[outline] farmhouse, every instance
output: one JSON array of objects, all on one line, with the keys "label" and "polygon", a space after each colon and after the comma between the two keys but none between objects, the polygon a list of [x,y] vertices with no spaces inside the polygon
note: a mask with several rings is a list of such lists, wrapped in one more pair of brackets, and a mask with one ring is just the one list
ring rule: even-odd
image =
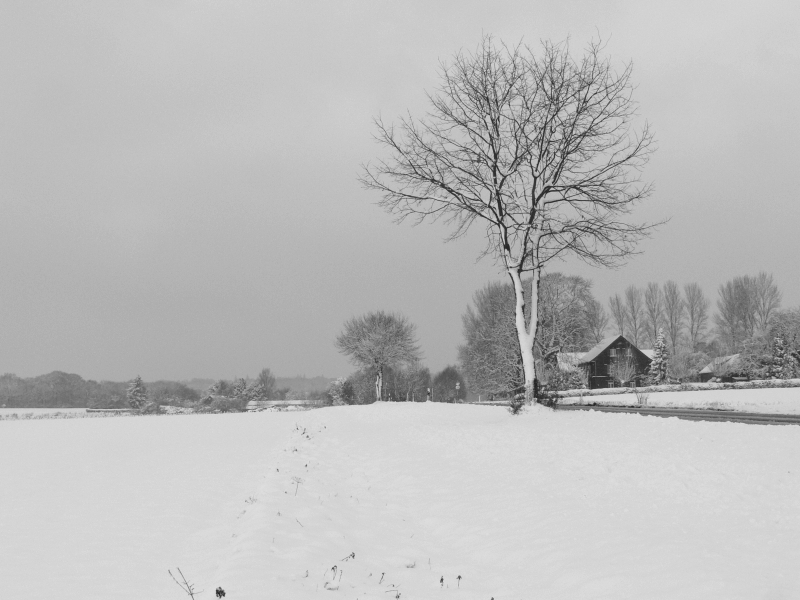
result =
[{"label": "farmhouse", "polygon": [[613,387],[617,385],[625,385],[634,386],[639,385],[652,360],[652,351],[639,349],[623,335],[619,334],[604,339],[580,358],[577,365],[586,370],[588,382],[590,389]]},{"label": "farmhouse", "polygon": [[715,377],[719,378],[724,382],[731,382],[737,379],[736,375],[742,375],[741,371],[742,369],[740,354],[736,354],[716,358],[699,372],[701,382],[706,382]]}]

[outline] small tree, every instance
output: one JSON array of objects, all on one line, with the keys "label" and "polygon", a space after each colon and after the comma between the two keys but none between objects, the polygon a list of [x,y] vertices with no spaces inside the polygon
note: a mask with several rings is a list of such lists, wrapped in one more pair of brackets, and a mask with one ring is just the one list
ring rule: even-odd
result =
[{"label": "small tree", "polygon": [[655,354],[648,370],[649,382],[656,385],[664,383],[667,379],[668,375],[668,364],[669,356],[665,337],[663,329],[659,329],[654,350]]},{"label": "small tree", "polygon": [[346,322],[342,333],[336,338],[335,345],[338,350],[350,358],[352,362],[364,369],[375,369],[375,388],[376,400],[380,401],[382,397],[384,368],[411,363],[421,357],[415,334],[415,327],[405,316],[378,311],[370,313],[362,317],[353,318]]},{"label": "small tree", "polygon": [[524,385],[524,374],[519,351],[519,344],[514,322],[513,287],[508,283],[491,282],[474,294],[473,299],[474,306],[468,306],[467,311],[462,317],[464,344],[460,346],[458,352],[460,368],[471,389],[477,394],[506,395],[513,394]]},{"label": "small tree", "polygon": [[216,396],[220,396],[229,397],[233,395],[233,391],[234,387],[232,383],[222,379],[220,379],[209,387],[207,391],[207,395]]},{"label": "small tree", "polygon": [[609,366],[609,374],[612,377],[622,385],[631,382],[637,373],[637,367],[636,362],[630,357],[624,355],[613,360]]},{"label": "small tree", "polygon": [[247,381],[243,378],[239,378],[234,384],[232,389],[231,396],[235,398],[245,398],[247,390]]},{"label": "small tree", "polygon": [[139,410],[143,408],[147,403],[148,399],[147,390],[140,376],[137,376],[130,384],[127,389],[126,394],[129,405],[133,408]]},{"label": "small tree", "polygon": [[773,340],[771,361],[767,373],[768,377],[775,379],[790,379],[794,377],[796,365],[795,361],[788,350],[784,339],[780,336],[776,336]]},{"label": "small tree", "polygon": [[345,378],[341,377],[330,383],[326,391],[326,395],[332,405],[336,406],[340,405],[351,404],[353,403],[353,393],[352,384]]},{"label": "small tree", "polygon": [[266,399],[270,398],[275,394],[276,388],[276,380],[269,368],[265,368],[258,374],[257,381],[263,388],[263,394]]}]

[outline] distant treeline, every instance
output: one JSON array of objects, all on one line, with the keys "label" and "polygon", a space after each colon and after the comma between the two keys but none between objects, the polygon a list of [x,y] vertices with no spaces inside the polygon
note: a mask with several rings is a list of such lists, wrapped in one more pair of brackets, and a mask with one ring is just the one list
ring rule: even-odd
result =
[{"label": "distant treeline", "polygon": [[[126,393],[129,382],[118,382],[85,380],[79,375],[55,371],[48,374],[35,377],[23,378],[10,374],[0,375],[0,407],[19,408],[41,407],[46,408],[128,408]],[[150,400],[167,404],[171,400],[192,402],[200,399],[215,380],[195,379],[190,381],[160,381],[145,383]],[[294,378],[276,378],[279,387],[286,387],[299,392],[325,390],[331,379],[322,377],[308,378],[296,377]]]},{"label": "distant treeline", "polygon": [[[312,377],[298,376],[293,377],[275,377],[275,387],[278,389],[287,388],[292,391],[298,393],[313,392],[325,392],[330,384],[334,379],[321,376]],[[196,378],[189,380],[181,380],[180,383],[203,394],[212,386],[218,382],[218,380],[213,379]],[[254,382],[255,378],[245,377],[245,381],[249,384]]]},{"label": "distant treeline", "polygon": [[[17,408],[22,407],[26,408],[35,407],[51,408],[82,407],[127,408],[126,390],[129,382],[117,382],[85,380],[78,375],[55,371],[46,375],[28,378],[22,378],[12,374],[0,375],[0,406]],[[201,396],[198,392],[179,382],[159,381],[147,384],[151,399],[157,400],[170,397],[185,400],[197,400]]]}]

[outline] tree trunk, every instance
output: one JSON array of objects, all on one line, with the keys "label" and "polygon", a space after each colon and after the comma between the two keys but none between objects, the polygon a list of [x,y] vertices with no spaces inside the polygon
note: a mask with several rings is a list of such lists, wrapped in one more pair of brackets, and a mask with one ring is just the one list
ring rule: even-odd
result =
[{"label": "tree trunk", "polygon": [[382,367],[379,367],[377,372],[375,385],[376,395],[376,401],[381,401],[382,397],[383,371]]},{"label": "tree trunk", "polygon": [[525,300],[521,273],[516,269],[508,269],[509,273],[513,283],[516,301],[515,312],[515,322],[520,349],[525,383],[525,401],[531,403],[534,399],[534,388],[536,377],[536,370],[533,350],[538,318],[538,291],[540,276],[539,269],[534,269],[531,282],[530,307],[530,323],[526,325],[525,312]]}]

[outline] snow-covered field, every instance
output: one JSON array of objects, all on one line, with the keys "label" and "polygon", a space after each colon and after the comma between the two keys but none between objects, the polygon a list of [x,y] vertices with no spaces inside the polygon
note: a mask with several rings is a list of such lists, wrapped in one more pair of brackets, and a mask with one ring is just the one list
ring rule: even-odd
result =
[{"label": "snow-covered field", "polygon": [[178,565],[208,599],[220,585],[230,599],[375,598],[403,598],[522,599],[799,598],[800,590],[800,428],[693,422],[634,415],[552,411],[538,406],[515,418],[501,407],[421,403],[328,408],[309,412],[0,422],[0,587],[4,598],[173,599],[185,597],[165,571]]},{"label": "snow-covered field", "polygon": [[[647,407],[714,409],[773,414],[800,414],[800,387],[790,388],[740,389],[661,392],[647,394]],[[623,406],[638,406],[639,402],[634,393],[627,394],[579,396],[558,399],[560,404],[564,405],[575,404],[589,404]]]}]

